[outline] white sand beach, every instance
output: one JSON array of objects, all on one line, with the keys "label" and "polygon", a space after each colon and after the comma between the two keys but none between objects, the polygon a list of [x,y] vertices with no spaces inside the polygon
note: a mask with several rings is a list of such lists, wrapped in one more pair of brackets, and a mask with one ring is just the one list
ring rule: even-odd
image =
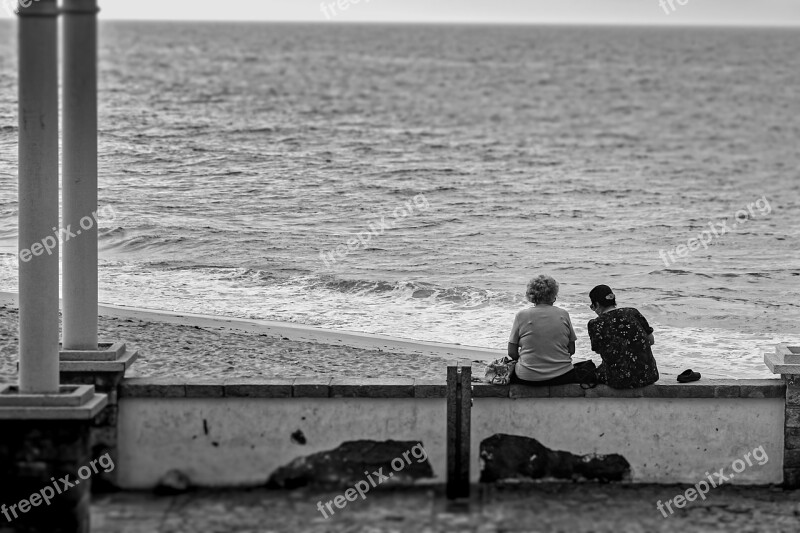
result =
[{"label": "white sand beach", "polygon": [[[292,377],[325,375],[335,377],[444,377],[448,361],[474,362],[474,375],[482,376],[485,362],[503,355],[503,351],[441,343],[419,342],[385,336],[331,330],[289,323],[235,319],[184,313],[179,314],[113,305],[100,305],[99,327],[101,340],[123,341],[140,351],[140,357],[127,376],[236,377]],[[0,383],[16,380],[17,298],[16,293],[0,292]]]}]

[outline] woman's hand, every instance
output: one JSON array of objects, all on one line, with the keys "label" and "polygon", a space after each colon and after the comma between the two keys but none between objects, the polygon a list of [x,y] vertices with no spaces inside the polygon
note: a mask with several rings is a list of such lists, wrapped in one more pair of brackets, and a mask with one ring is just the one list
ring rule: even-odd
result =
[{"label": "woman's hand", "polygon": [[651,333],[647,335],[646,339],[650,346],[654,345],[654,337],[653,333]]}]

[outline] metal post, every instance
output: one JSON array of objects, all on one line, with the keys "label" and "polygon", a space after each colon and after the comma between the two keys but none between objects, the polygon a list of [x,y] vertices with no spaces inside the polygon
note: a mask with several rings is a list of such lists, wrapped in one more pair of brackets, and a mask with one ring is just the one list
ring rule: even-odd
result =
[{"label": "metal post", "polygon": [[63,175],[62,180],[63,202],[63,225],[65,236],[74,233],[63,245],[63,350],[98,350],[97,308],[98,304],[97,189],[97,0],[64,0],[62,12],[64,16],[63,29]]},{"label": "metal post", "polygon": [[58,205],[58,112],[57,9],[56,0],[40,0],[25,7],[18,6],[18,46],[19,166],[18,170],[19,202],[19,316],[20,344],[19,383],[22,392],[35,394],[59,392],[58,312],[59,296],[59,253],[55,238],[59,226]]},{"label": "metal post", "polygon": [[471,368],[455,366],[447,367],[447,472],[446,495],[449,500],[469,498],[470,492],[470,473],[471,407],[472,403],[471,394]]}]

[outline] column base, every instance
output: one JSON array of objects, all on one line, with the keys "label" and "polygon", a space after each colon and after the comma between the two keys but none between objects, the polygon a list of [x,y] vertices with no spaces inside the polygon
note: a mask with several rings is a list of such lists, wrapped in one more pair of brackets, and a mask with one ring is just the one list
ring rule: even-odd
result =
[{"label": "column base", "polygon": [[[65,386],[63,394],[42,395],[20,394],[15,387],[5,386],[0,394],[0,464],[3,481],[0,485],[0,530],[31,533],[89,533],[91,479],[96,475],[92,467],[89,443],[91,421],[108,404],[105,394],[97,394],[92,386]],[[95,464],[97,472],[104,471]]]},{"label": "column base", "polygon": [[[127,370],[138,357],[138,351],[127,349],[125,342],[100,342],[97,350],[60,350],[60,383],[93,385],[96,389],[108,396],[108,405],[91,421],[90,444],[93,459],[108,454],[116,462],[118,457],[117,448],[118,388]],[[95,494],[119,491],[115,470],[107,473],[103,472],[94,477],[92,490]]]},{"label": "column base", "polygon": [[783,488],[792,490],[800,488],[800,347],[783,344],[778,344],[775,353],[764,354],[764,362],[772,372],[781,375],[786,385],[784,421],[783,484]]}]

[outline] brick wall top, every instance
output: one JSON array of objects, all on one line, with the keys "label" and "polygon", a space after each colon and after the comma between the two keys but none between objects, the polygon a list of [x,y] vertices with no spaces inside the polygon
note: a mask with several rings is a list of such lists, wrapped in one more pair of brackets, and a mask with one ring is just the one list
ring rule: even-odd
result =
[{"label": "brick wall top", "polygon": [[[336,378],[314,377],[316,378],[202,380],[167,378],[130,378],[123,381],[120,388],[120,397],[153,398],[195,398],[228,397],[241,398],[342,397],[365,398],[446,398],[446,380],[400,379]],[[473,398],[571,398],[575,397],[598,398],[743,398],[747,399],[784,398],[786,389],[784,381],[777,379],[755,380],[723,380],[705,379],[698,382],[683,384],[665,381],[641,389],[619,390],[600,385],[592,389],[584,389],[576,384],[547,387],[530,387],[521,385],[501,386],[473,382]]]}]

